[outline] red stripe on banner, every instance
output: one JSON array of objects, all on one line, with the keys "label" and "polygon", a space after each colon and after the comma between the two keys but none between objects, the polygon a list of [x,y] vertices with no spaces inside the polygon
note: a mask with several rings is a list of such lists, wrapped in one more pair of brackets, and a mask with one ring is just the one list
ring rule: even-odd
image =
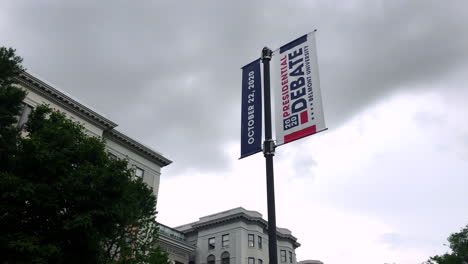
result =
[{"label": "red stripe on banner", "polygon": [[284,143],[287,143],[301,138],[316,133],[316,125],[313,125],[313,126],[305,128],[299,131],[294,132],[290,134],[284,136]]},{"label": "red stripe on banner", "polygon": [[306,123],[308,120],[308,113],[307,111],[303,111],[300,115],[301,123],[302,124]]}]

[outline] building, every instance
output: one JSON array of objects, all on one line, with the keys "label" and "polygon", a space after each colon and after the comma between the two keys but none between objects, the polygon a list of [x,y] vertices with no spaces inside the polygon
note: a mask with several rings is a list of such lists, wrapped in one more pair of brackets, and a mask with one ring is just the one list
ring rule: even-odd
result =
[{"label": "building", "polygon": [[189,243],[186,238],[185,234],[175,229],[159,223],[159,243],[162,248],[169,254],[170,261],[174,264],[188,264],[193,258],[195,254],[196,250],[196,245]]},{"label": "building", "polygon": [[[241,207],[202,217],[198,221],[177,227],[171,229],[181,241],[193,246],[194,250],[191,255],[187,256],[183,259],[178,259],[176,264],[263,264],[269,263],[268,242],[268,224],[259,212],[247,210]],[[277,228],[278,260],[279,264],[297,264],[295,249],[300,246],[296,239],[287,228]],[[171,255],[175,253],[178,249],[172,249]],[[163,228],[161,234],[164,234],[165,230]]]},{"label": "building", "polygon": [[82,124],[89,135],[104,138],[106,143],[106,147],[110,154],[118,158],[124,159],[128,160],[130,166],[134,168],[136,177],[142,177],[144,182],[151,186],[156,197],[158,193],[161,174],[161,168],[168,165],[172,162],[161,154],[149,148],[115,129],[118,125],[57,88],[33,75],[24,71],[17,79],[19,87],[27,91],[27,95],[24,101],[24,105],[23,112],[19,119],[19,126],[27,121],[28,116],[32,109],[41,104],[47,104],[51,107],[65,113],[67,117]]}]

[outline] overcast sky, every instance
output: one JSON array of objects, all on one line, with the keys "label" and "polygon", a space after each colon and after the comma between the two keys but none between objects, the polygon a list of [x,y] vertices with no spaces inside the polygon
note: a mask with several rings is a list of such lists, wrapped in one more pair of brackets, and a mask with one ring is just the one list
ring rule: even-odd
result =
[{"label": "overcast sky", "polygon": [[75,1],[6,0],[0,10],[0,45],[15,47],[28,69],[119,124],[118,129],[170,158],[174,163],[163,169],[158,206],[158,220],[172,227],[194,221],[200,217],[239,206],[261,212],[267,219],[264,157],[260,154],[239,161],[241,67],[258,57],[264,45],[275,49],[293,39],[316,29],[317,48],[324,110],[328,131],[279,147],[275,159],[277,225],[290,229],[302,245],[296,252],[298,260],[319,259],[328,264],[420,263],[432,255],[445,253],[445,238],[468,223],[468,4],[467,0],[439,1],[432,0],[344,1],[317,0],[301,1]]}]

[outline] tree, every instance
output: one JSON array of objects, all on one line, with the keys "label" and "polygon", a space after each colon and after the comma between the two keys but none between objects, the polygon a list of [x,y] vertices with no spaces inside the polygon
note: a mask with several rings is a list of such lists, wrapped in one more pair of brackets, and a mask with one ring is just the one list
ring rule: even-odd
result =
[{"label": "tree", "polygon": [[6,163],[8,154],[14,151],[16,138],[18,135],[17,127],[11,126],[15,121],[21,109],[21,103],[25,96],[25,92],[13,86],[14,82],[14,77],[21,73],[25,69],[21,66],[22,58],[15,55],[15,50],[11,48],[0,47],[0,168],[4,168],[8,165]]},{"label": "tree", "polygon": [[426,263],[433,264],[431,263],[446,264],[468,264],[468,225],[466,225],[460,232],[451,234],[448,239],[450,249],[451,249],[452,253],[446,253],[442,255],[437,255],[430,258]]},{"label": "tree", "polygon": [[167,255],[156,243],[158,230],[155,219],[155,212],[156,199],[151,189],[140,179],[133,180],[133,173],[125,160],[112,159],[105,150],[105,143],[101,138],[91,137],[86,134],[83,126],[66,118],[65,114],[51,109],[47,106],[39,106],[32,113],[22,132],[15,125],[25,93],[14,86],[15,76],[22,72],[21,59],[13,54],[15,50],[0,48],[0,199],[0,259],[2,263],[168,263]]}]

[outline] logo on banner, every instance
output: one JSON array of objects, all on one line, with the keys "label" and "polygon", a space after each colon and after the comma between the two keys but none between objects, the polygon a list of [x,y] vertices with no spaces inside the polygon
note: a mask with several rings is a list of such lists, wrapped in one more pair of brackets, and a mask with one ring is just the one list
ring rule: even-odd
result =
[{"label": "logo on banner", "polygon": [[318,81],[318,73],[316,65],[315,47],[308,34],[280,48],[274,59],[273,66],[277,70],[273,71],[275,83],[274,81],[273,86],[275,96],[276,110],[276,124],[277,144],[280,145],[315,133],[320,129],[324,130],[323,114],[321,108],[321,99]]},{"label": "logo on banner", "polygon": [[[281,59],[282,101],[283,130],[289,130],[297,126],[308,122],[308,115],[307,106],[313,104],[312,82],[310,77],[305,76],[305,53],[307,53],[301,48],[291,53],[284,55]],[[308,89],[311,97],[307,98],[306,89]],[[309,72],[310,75],[310,64],[308,64]],[[306,85],[306,78],[307,78],[307,88]]]}]

